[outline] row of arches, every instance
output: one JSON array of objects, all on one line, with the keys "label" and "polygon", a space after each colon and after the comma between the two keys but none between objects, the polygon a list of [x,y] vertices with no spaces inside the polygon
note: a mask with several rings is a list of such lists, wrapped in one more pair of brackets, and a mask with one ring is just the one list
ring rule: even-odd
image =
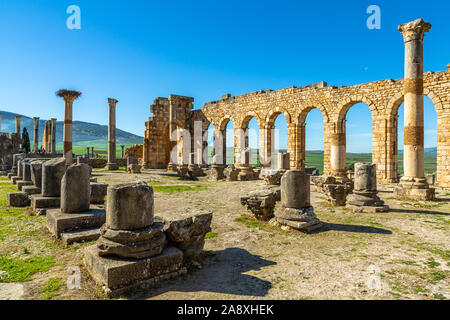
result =
[{"label": "row of arches", "polygon": [[[261,155],[273,152],[269,166],[277,168],[277,161],[276,152],[292,152],[294,148],[289,145],[290,136],[296,126],[304,126],[302,138],[294,139],[302,144],[299,154],[300,160],[291,154],[291,162],[302,161],[305,167],[317,167],[321,173],[327,170],[325,163],[330,152],[327,148],[327,130],[330,126],[330,119],[324,107],[320,106],[305,108],[296,119],[292,119],[289,113],[284,110],[275,108],[263,121],[256,113],[251,112],[240,119],[235,119],[236,125],[231,118],[225,118],[219,123],[211,123],[208,129],[208,148],[212,151],[208,160],[212,161],[214,146],[214,130],[219,130],[224,133],[224,164],[231,164],[239,163],[236,158],[236,152],[243,147],[239,145],[239,134],[236,129],[242,129],[245,133],[244,147],[251,150],[248,162],[254,166],[261,166]],[[377,121],[382,121],[372,115],[377,112],[375,105],[369,100],[364,98],[359,98],[360,101],[344,101],[339,109],[338,120],[343,124],[341,129],[345,137],[345,151],[347,155],[344,161],[349,168],[356,161],[372,162],[372,147],[374,143],[373,128],[377,126]],[[391,171],[390,177],[394,182],[403,171],[402,157],[403,135],[403,94],[394,97],[389,104],[391,119],[389,137],[386,142],[393,155],[393,163],[390,163],[387,169]],[[425,96],[425,148],[433,148],[437,146],[437,108],[429,97]],[[436,155],[425,156],[425,167],[428,172],[436,172]],[[266,132],[271,131],[269,139]]]}]

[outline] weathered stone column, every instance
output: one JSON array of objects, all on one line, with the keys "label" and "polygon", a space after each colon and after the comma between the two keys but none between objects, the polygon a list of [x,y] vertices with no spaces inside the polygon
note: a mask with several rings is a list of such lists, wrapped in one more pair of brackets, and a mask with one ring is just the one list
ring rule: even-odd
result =
[{"label": "weathered stone column", "polygon": [[0,113],[0,133],[1,131],[1,126],[2,116]]},{"label": "weathered stone column", "polygon": [[73,103],[81,94],[81,92],[74,91],[63,89],[56,92],[57,96],[62,97],[65,102],[64,122],[63,141],[63,156],[66,160],[66,165],[71,165],[73,156],[72,151],[72,129],[73,107]]},{"label": "weathered stone column", "polygon": [[108,157],[107,170],[117,170],[118,166],[116,162],[116,105],[118,100],[112,98],[108,98],[109,110],[108,134]]},{"label": "weathered stone column", "polygon": [[121,145],[121,157],[122,159],[125,158],[125,149],[124,151],[125,146],[123,145]]},{"label": "weathered stone column", "polygon": [[39,117],[35,117],[33,118],[34,122],[34,133],[33,142],[34,140],[33,148],[33,152],[36,153],[38,152],[39,148],[39,129],[38,131],[39,125]]},{"label": "weathered stone column", "polygon": [[346,143],[345,120],[341,120],[334,124],[334,131],[331,135],[331,165],[332,173],[337,179],[348,180],[346,173]]},{"label": "weathered stone column", "polygon": [[16,124],[15,128],[15,132],[17,136],[18,136],[20,140],[21,138],[21,116],[15,116],[15,124]]},{"label": "weathered stone column", "polygon": [[222,131],[218,129],[214,129],[214,157],[215,161],[213,161],[214,164],[219,165],[223,165],[225,164],[224,145],[224,141],[222,133]]},{"label": "weathered stone column", "polygon": [[87,153],[86,154],[87,158],[90,158],[90,149],[88,146],[86,149]]},{"label": "weathered stone column", "polygon": [[94,152],[94,147],[91,147],[91,155],[93,159],[95,157]]},{"label": "weathered stone column", "polygon": [[396,195],[403,198],[429,200],[434,198],[434,189],[430,188],[427,183],[424,172],[424,108],[423,85],[423,40],[425,33],[430,30],[431,24],[424,22],[421,18],[414,21],[400,25],[398,28],[404,38],[405,46],[405,65],[404,88],[404,161],[404,176],[401,178],[399,186],[394,190]]},{"label": "weathered stone column", "polygon": [[51,131],[50,148],[50,152],[53,154],[57,153],[56,152],[56,123],[57,119],[55,118],[53,118],[49,121],[51,121]]}]

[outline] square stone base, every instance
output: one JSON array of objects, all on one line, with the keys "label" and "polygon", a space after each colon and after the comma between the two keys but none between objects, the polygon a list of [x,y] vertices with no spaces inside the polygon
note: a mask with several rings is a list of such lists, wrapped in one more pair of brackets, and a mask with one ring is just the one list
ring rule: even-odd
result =
[{"label": "square stone base", "polygon": [[435,198],[435,189],[433,188],[415,188],[400,186],[399,186],[394,189],[394,196],[398,198],[405,199],[416,200],[425,201],[434,200]]},{"label": "square stone base", "polygon": [[46,215],[47,219],[47,226],[50,232],[56,236],[57,238],[61,238],[61,233],[73,231],[84,231],[87,229],[99,228],[105,223],[106,219],[106,214],[105,210],[94,208],[86,212],[80,213],[62,213],[60,209],[52,209],[48,210]]},{"label": "square stone base", "polygon": [[83,262],[91,275],[96,282],[102,286],[105,292],[108,297],[115,296],[126,292],[132,289],[146,288],[162,280],[172,279],[187,272],[183,265],[183,255],[182,251],[174,247],[166,247],[161,254],[153,257],[142,259],[127,259],[99,256],[97,246],[93,245],[85,249]]},{"label": "square stone base", "polygon": [[11,180],[14,175],[15,177],[15,173],[8,173],[7,176],[7,178]]},{"label": "square stone base", "polygon": [[382,206],[359,206],[351,205],[347,204],[346,207],[347,208],[351,210],[355,213],[370,213],[385,212],[389,211],[389,206],[386,205]]},{"label": "square stone base", "polygon": [[21,191],[22,191],[23,187],[26,186],[31,186],[35,184],[31,181],[28,181],[20,180],[16,182],[18,190]]},{"label": "square stone base", "polygon": [[56,208],[60,206],[60,197],[46,197],[39,195],[35,195],[31,196],[31,203],[33,210],[49,208]]},{"label": "square stone base", "polygon": [[29,195],[36,195],[41,194],[41,190],[40,188],[33,185],[29,185],[31,186],[23,186],[22,188],[22,192],[27,193]]},{"label": "square stone base", "polygon": [[30,200],[28,194],[24,193],[8,193],[7,196],[6,206],[17,207],[26,207],[30,205]]}]

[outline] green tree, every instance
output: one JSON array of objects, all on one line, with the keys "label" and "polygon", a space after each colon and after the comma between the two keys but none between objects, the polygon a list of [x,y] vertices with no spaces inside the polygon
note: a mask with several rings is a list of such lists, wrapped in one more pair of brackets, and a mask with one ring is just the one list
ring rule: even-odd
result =
[{"label": "green tree", "polygon": [[25,149],[25,152],[28,153],[30,152],[30,140],[29,135],[26,128],[23,128],[22,138],[23,142],[22,144],[22,148]]}]

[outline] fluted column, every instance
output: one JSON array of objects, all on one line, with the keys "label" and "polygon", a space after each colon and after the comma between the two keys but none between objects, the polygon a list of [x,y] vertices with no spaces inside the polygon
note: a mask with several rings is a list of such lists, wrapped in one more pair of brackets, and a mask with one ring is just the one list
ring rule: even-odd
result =
[{"label": "fluted column", "polygon": [[338,178],[343,180],[347,180],[346,171],[346,123],[345,125],[346,120],[342,119],[335,123],[333,132],[331,135],[331,152],[330,156],[331,168],[332,174]]},{"label": "fluted column", "polygon": [[430,189],[425,179],[424,166],[424,107],[423,84],[423,41],[425,33],[430,30],[431,24],[424,22],[421,18],[417,20],[401,25],[398,28],[404,38],[405,50],[404,102],[404,174],[396,191],[397,196],[413,199],[419,199],[428,200],[434,198],[434,189]]},{"label": "fluted column", "polygon": [[34,140],[33,147],[33,152],[36,153],[38,152],[39,148],[39,117],[35,117],[33,118],[34,122],[34,133],[33,142]]},{"label": "fluted column", "polygon": [[118,100],[111,98],[108,99],[109,108],[109,112],[108,133],[108,157],[107,170],[117,170],[118,166],[116,162],[116,107]]}]

